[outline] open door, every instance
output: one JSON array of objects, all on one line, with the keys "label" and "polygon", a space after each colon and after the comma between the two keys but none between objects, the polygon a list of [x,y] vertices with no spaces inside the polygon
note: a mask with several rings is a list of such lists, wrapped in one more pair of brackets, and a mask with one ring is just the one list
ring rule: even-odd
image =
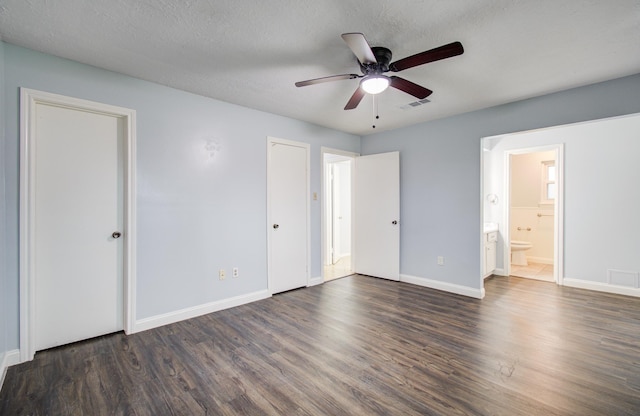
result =
[{"label": "open door", "polygon": [[354,177],[355,181],[354,198],[354,269],[356,273],[399,281],[399,210],[400,206],[399,193],[399,151],[358,157],[355,160]]}]

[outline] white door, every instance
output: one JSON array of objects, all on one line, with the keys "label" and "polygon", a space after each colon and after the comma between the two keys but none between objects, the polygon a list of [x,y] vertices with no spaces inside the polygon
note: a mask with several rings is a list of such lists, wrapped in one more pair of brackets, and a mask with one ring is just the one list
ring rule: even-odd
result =
[{"label": "white door", "polygon": [[35,114],[35,139],[32,144],[35,151],[34,169],[35,185],[34,209],[35,217],[34,237],[35,309],[35,351],[118,331],[123,329],[123,240],[113,232],[123,233],[123,152],[124,122],[119,117],[41,103],[37,103]]},{"label": "white door", "polygon": [[354,214],[354,269],[356,273],[399,281],[399,210],[400,206],[399,193],[399,152],[385,153],[359,157],[355,159]]},{"label": "white door", "polygon": [[308,169],[309,159],[309,148],[308,144],[270,139],[268,143],[268,184],[269,218],[268,226],[269,240],[269,273],[270,289],[273,294],[301,287],[308,285],[309,229],[309,173]]}]

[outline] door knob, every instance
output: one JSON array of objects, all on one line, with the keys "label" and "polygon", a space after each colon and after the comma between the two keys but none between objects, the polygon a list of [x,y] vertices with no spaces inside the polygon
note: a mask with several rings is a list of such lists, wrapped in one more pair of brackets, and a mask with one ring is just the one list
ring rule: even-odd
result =
[{"label": "door knob", "polygon": [[398,223],[398,221],[397,220],[393,220],[392,223],[393,225],[397,225]]},{"label": "door knob", "polygon": [[279,224],[273,224],[273,228],[276,229],[280,228],[279,227]]},{"label": "door knob", "polygon": [[122,234],[120,232],[116,231],[112,233],[112,237],[115,239],[118,239]]}]

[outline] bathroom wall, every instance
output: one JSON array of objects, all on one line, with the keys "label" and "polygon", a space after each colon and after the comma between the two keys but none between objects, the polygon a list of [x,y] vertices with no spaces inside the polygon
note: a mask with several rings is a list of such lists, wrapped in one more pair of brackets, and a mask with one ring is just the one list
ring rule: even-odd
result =
[{"label": "bathroom wall", "polygon": [[555,159],[555,152],[549,151],[511,155],[511,187],[510,236],[511,240],[527,241],[532,243],[533,247],[525,252],[529,261],[547,264],[553,264],[554,229],[553,204],[541,204],[542,192],[542,162]]}]

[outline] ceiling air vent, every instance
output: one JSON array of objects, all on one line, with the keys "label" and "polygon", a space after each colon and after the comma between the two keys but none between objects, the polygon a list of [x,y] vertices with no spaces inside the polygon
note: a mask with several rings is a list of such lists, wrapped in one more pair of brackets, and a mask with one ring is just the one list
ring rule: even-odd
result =
[{"label": "ceiling air vent", "polygon": [[420,100],[409,103],[400,107],[401,109],[406,110],[426,104],[430,102],[430,100],[426,98]]}]

